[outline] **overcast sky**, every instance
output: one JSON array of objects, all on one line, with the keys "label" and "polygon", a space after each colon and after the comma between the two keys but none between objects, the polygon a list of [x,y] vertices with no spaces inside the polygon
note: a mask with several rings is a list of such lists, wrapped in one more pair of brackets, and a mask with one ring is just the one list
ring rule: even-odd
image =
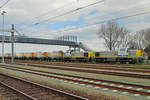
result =
[{"label": "overcast sky", "polygon": [[[67,15],[53,19],[50,18],[54,17],[73,10],[96,2],[101,0],[10,0],[7,5],[0,9],[1,13],[4,9],[7,13],[5,15],[5,27],[10,28],[11,24],[15,24],[15,28],[22,34],[23,34],[27,36],[39,38],[46,38],[51,39],[64,35],[73,35],[78,36],[78,40],[79,42],[83,42],[85,44],[90,48],[96,51],[99,51],[106,50],[102,40],[99,39],[97,33],[100,26],[100,24],[87,27],[69,31],[62,32],[58,32],[56,31],[64,30],[76,27],[81,27],[87,25],[109,20],[120,17],[133,14],[150,11],[150,5],[149,7],[150,1],[148,0],[105,0],[104,2],[96,4],[87,8],[83,9]],[[134,33],[136,31],[150,27],[150,14],[144,14],[146,15],[142,15],[126,19],[118,20],[116,21],[122,26],[123,26],[127,27],[130,31]],[[28,52],[35,51],[33,52],[42,51],[53,51],[64,50],[68,49],[67,47],[53,46],[40,45],[20,44],[15,44],[16,52]],[[5,52],[10,52],[10,44],[6,44],[5,47]],[[0,5],[1,5],[7,1],[8,0],[1,0]],[[2,15],[0,18],[1,25],[0,25],[2,28]],[[38,22],[42,22],[42,23],[35,25],[35,23],[40,23]],[[48,19],[52,19],[50,20],[46,21],[42,21]],[[5,33],[6,35],[11,34],[9,33]]]}]

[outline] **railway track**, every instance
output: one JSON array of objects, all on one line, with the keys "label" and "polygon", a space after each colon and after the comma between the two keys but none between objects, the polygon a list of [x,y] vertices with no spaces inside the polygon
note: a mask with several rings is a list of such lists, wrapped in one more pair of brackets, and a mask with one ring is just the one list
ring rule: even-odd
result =
[{"label": "railway track", "polygon": [[150,98],[150,86],[146,85],[142,85],[138,84],[128,83],[115,81],[100,79],[98,79],[83,77],[70,75],[64,74],[53,73],[44,71],[31,70],[29,69],[21,68],[13,67],[15,68],[3,66],[3,68],[6,68],[12,70],[19,71],[27,73],[34,74],[47,77],[54,79],[59,79],[57,80],[67,82],[72,84],[74,84],[72,83],[79,85],[85,86],[97,89],[102,88],[104,88],[106,90],[110,89],[114,91],[115,92],[119,91],[122,92],[126,93],[130,93],[136,96],[137,95],[142,96],[146,96],[149,100]]},{"label": "railway track", "polygon": [[30,100],[30,96],[29,96],[14,88],[8,85],[3,82],[0,81],[0,93],[1,97],[0,95],[0,100]]},{"label": "railway track", "polygon": [[127,69],[131,70],[129,69],[136,71],[137,70],[137,72],[142,71],[148,73],[150,73],[150,69],[149,68],[145,69],[137,69],[136,70],[134,66],[150,66],[146,64],[143,64],[139,65],[141,64],[136,64],[132,65],[131,63],[131,65],[121,64],[115,64],[111,63],[113,64],[109,63],[91,63],[85,62],[87,63],[72,62],[45,62],[31,61],[20,61],[16,60],[17,63],[29,63],[38,64],[51,65],[66,66],[83,67],[99,68],[103,67],[106,68],[112,68],[123,69]]},{"label": "railway track", "polygon": [[116,68],[114,64],[112,68],[112,64],[111,67],[106,67],[106,65],[92,66],[91,64],[87,65],[82,65],[78,64],[80,65],[76,64],[77,65],[73,64],[53,64],[39,63],[33,63],[33,62],[30,64],[37,64],[48,65],[52,65],[56,66],[54,65],[59,66],[64,66],[71,67],[84,68],[97,69],[107,70],[118,71],[131,72],[144,73],[150,73],[150,70],[149,69],[145,70],[141,69],[125,68],[116,67],[118,68]]},{"label": "railway track", "polygon": [[83,68],[79,68],[73,67],[63,66],[49,65],[35,64],[20,63],[20,65],[26,65],[38,67],[55,69],[65,70],[72,71],[84,72],[91,73],[99,74],[112,75],[119,76],[130,77],[139,78],[146,79],[150,79],[150,73],[146,74],[146,73],[141,74],[143,73],[137,73],[127,72],[115,71],[107,70],[97,69]]},{"label": "railway track", "polygon": [[10,88],[18,92],[26,98],[24,99],[25,98],[17,99],[18,100],[88,100],[88,99],[78,96],[68,93],[58,90],[45,86],[32,82],[18,78],[3,74],[0,74],[0,79],[1,83]]}]

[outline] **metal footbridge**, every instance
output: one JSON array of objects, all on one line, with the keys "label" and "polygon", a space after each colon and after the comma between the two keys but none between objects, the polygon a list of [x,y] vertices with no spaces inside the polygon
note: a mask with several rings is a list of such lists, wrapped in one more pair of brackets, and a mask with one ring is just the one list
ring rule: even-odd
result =
[{"label": "metal footbridge", "polygon": [[[79,43],[76,41],[71,41],[68,39],[69,40],[63,39],[47,39],[37,38],[33,38],[25,36],[14,36],[14,43],[20,43],[35,44],[39,44],[50,45],[54,45],[67,46],[75,48],[80,48],[84,50],[85,51],[90,51],[90,49],[86,48],[88,47],[83,44],[84,43],[79,42]],[[11,36],[5,36],[4,42],[11,43]],[[2,37],[4,36],[0,35],[0,42],[2,42]]]}]

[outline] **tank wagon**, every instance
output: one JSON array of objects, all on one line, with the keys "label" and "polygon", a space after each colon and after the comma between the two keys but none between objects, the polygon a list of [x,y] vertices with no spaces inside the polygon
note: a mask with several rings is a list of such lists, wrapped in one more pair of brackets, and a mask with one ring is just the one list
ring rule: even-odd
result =
[{"label": "tank wagon", "polygon": [[[79,52],[65,53],[61,51],[57,52],[37,52],[23,53],[19,53],[15,54],[15,59],[22,60],[35,60],[52,61],[57,61],[74,62],[98,62],[107,63],[109,62],[114,63],[118,62],[123,63],[129,62],[130,63],[135,63],[139,62],[141,63],[144,59],[146,55],[146,54],[143,50],[135,49],[131,49],[121,48],[123,49],[119,49],[119,51],[110,51],[94,52],[92,51],[88,52]],[[11,54],[5,54],[5,58],[8,59],[12,58],[11,57]]]},{"label": "tank wagon", "polygon": [[[20,60],[43,60],[47,61],[56,60],[58,61],[63,59],[63,57],[64,53],[60,51],[61,52],[34,52],[20,53],[16,53],[15,55],[15,59]],[[12,55],[9,55],[9,58],[12,58],[10,56]],[[7,53],[6,55],[8,55]]]}]

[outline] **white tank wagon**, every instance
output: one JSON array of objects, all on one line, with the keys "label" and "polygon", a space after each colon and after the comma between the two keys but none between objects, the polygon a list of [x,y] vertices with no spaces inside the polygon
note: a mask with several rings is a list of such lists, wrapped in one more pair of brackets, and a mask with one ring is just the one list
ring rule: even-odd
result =
[{"label": "white tank wagon", "polygon": [[61,51],[57,52],[52,52],[50,56],[52,60],[57,61],[63,61],[64,55],[65,54]]}]

